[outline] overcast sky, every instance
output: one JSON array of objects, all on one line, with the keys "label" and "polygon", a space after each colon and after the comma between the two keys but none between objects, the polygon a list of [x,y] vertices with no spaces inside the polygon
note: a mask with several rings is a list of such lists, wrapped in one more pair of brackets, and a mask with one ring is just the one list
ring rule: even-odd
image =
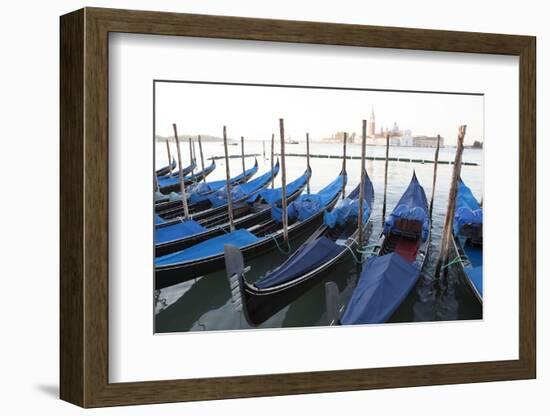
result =
[{"label": "overcast sky", "polygon": [[467,124],[466,145],[472,144],[474,140],[483,140],[483,96],[419,93],[336,90],[297,88],[194,84],[163,82],[156,82],[156,135],[173,136],[172,123],[177,123],[179,134],[206,134],[222,137],[222,128],[225,123],[230,138],[245,137],[249,139],[268,140],[273,132],[279,135],[278,118],[285,118],[285,136],[298,140],[305,140],[305,133],[309,132],[313,140],[328,137],[338,131],[361,134],[361,121],[369,118],[373,106],[376,119],[376,132],[382,127],[390,129],[395,121],[401,129],[410,129],[413,135],[443,135],[446,145],[455,145],[459,125]]}]

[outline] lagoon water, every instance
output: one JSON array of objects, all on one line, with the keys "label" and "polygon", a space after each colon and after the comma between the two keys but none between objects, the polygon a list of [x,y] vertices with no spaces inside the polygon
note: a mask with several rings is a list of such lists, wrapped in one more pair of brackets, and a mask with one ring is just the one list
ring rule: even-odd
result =
[{"label": "lagoon water", "polygon": [[[230,299],[229,283],[224,270],[167,288],[155,293],[155,332],[175,332],[242,329],[250,328],[241,312],[235,311]],[[481,318],[481,310],[452,269],[444,287],[436,282],[432,276],[441,238],[452,172],[452,165],[439,164],[433,210],[430,258],[414,291],[393,317],[392,322],[434,321]],[[318,285],[265,322],[260,328],[301,327],[327,325],[324,282],[335,281],[340,289],[340,301],[343,305],[348,301],[360,270],[350,257],[323,276]],[[388,171],[387,214],[391,212],[415,171],[429,201],[432,193],[433,163],[390,162]],[[377,242],[382,228],[382,209],[384,178],[384,161],[366,160],[366,168],[375,188],[375,202],[371,217],[370,244]],[[462,166],[462,177],[479,201],[483,199],[483,150],[465,148],[462,161],[475,163],[479,166]],[[312,193],[318,191],[337,176],[342,166],[342,159],[311,158],[312,176],[310,183]],[[276,250],[247,262],[251,269],[246,278],[253,281],[283,262],[286,256]],[[390,147],[390,156],[433,161],[435,148]],[[270,169],[270,142],[265,143],[266,154],[264,159],[262,141],[245,142],[245,153],[250,154],[258,153],[259,175]],[[292,181],[306,169],[306,157],[286,157],[287,181]],[[310,147],[311,154],[342,155],[342,144],[311,142]],[[347,160],[348,183],[346,189],[348,193],[359,184],[360,160]],[[223,155],[223,145],[217,141],[202,144],[205,157]],[[166,144],[157,144],[156,155],[158,167],[167,165]],[[223,160],[216,160],[217,168],[206,180],[224,179],[225,175],[225,165]],[[286,153],[306,154],[306,143],[286,144]],[[456,148],[445,147],[440,150],[439,161],[453,161]],[[386,149],[382,146],[367,146],[367,156],[384,157]],[[231,177],[242,172],[241,158],[230,159]],[[348,144],[347,155],[360,156],[361,149],[359,144]],[[240,155],[240,146],[229,146],[230,155]],[[291,242],[291,247],[294,251],[306,237]],[[246,159],[247,169],[254,163],[253,156]],[[280,186],[280,173],[275,182],[276,187]],[[187,155],[188,145],[182,147],[182,151]],[[275,152],[280,150],[277,142]],[[186,156],[184,166],[189,161]]]}]

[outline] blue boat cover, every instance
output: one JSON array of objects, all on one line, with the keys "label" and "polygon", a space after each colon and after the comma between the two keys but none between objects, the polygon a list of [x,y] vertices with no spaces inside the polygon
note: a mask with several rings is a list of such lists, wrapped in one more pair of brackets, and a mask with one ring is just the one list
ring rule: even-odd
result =
[{"label": "blue boat cover", "polygon": [[394,252],[383,256],[370,258],[364,265],[357,285],[340,321],[342,325],[382,323],[387,321],[398,307],[404,300],[416,282],[420,274],[419,268],[414,264],[407,261],[397,253]]},{"label": "blue boat cover", "polygon": [[165,202],[170,200],[170,195],[166,195],[158,191],[155,191],[154,195],[154,199],[155,203],[161,202]]},{"label": "blue boat cover", "polygon": [[472,267],[465,267],[464,270],[470,280],[477,290],[480,296],[483,297],[483,276],[482,272],[483,268],[483,249],[479,246],[472,246],[467,244],[463,246],[464,254],[468,257]]},{"label": "blue boat cover", "polygon": [[[221,180],[206,182],[200,182],[190,185],[188,189],[189,193],[189,203],[197,203],[208,199],[208,194],[213,192],[219,190],[226,185],[226,180],[225,179]],[[258,169],[258,165],[256,161],[253,167],[238,175],[230,179],[230,183],[234,184],[240,182],[246,177],[251,177],[256,173]]]},{"label": "blue boat cover", "polygon": [[[271,180],[274,177],[278,174],[279,168],[279,164],[276,164],[272,170],[251,181],[231,187],[231,195],[232,201],[241,200],[259,191],[267,185]],[[208,197],[213,207],[218,207],[226,205],[228,203],[227,192],[227,188],[223,187],[217,191],[210,195]]]},{"label": "blue boat cover", "polygon": [[206,258],[217,255],[223,254],[225,244],[231,244],[240,248],[256,242],[260,239],[245,229],[241,229],[212,238],[188,248],[177,252],[155,258],[155,266],[164,266],[185,263],[189,261]]},{"label": "blue boat cover", "polygon": [[[350,220],[357,221],[359,210],[359,185],[344,199],[339,201],[335,207],[329,212],[324,212],[324,223],[331,228],[333,228],[338,225],[343,226]],[[371,215],[372,205],[374,198],[374,192],[372,183],[366,174],[364,189],[363,222],[365,225]]]},{"label": "blue boat cover", "polygon": [[422,222],[422,238],[425,242],[429,234],[429,219],[427,199],[423,188],[419,183],[414,172],[410,183],[391,214],[385,221],[383,232],[386,236],[390,231],[394,230],[396,220],[403,219]]},{"label": "blue boat cover", "polygon": [[[330,202],[334,200],[341,191],[347,180],[347,176],[345,173],[341,173],[336,179],[316,194],[304,194],[299,196],[298,198],[288,205],[287,210],[288,219],[291,220],[297,219],[303,221],[309,218],[320,211],[326,208]],[[272,206],[271,209],[273,219],[279,222],[282,222],[282,209],[276,206]]]},{"label": "blue boat cover", "polygon": [[338,244],[323,236],[303,245],[286,261],[273,271],[260,280],[255,283],[255,286],[262,289],[279,285],[292,280],[307,273],[322,264],[338,255],[345,247]]},{"label": "blue boat cover", "polygon": [[[271,205],[277,204],[281,201],[282,197],[282,187],[274,189],[269,188],[261,190],[260,192],[253,195],[245,202],[252,204],[258,200],[263,199],[267,203]],[[287,197],[293,194],[302,188],[306,185],[311,175],[311,171],[307,170],[304,174],[286,185],[286,193]]]},{"label": "blue boat cover", "polygon": [[[161,188],[169,185],[173,185],[174,184],[179,183],[179,172],[177,171],[172,173],[172,176],[162,176],[158,178],[159,185]],[[191,172],[196,168],[196,164],[194,160],[193,163],[187,167],[183,168],[183,172],[184,176]]]},{"label": "blue boat cover", "polygon": [[192,219],[186,221],[180,222],[163,227],[155,227],[155,244],[161,244],[166,242],[173,241],[179,239],[202,232],[207,229]]},{"label": "blue boat cover", "polygon": [[461,179],[458,182],[457,195],[455,213],[453,226],[453,230],[456,235],[459,235],[461,230],[465,225],[474,226],[481,226],[483,222],[483,217],[482,210],[476,199],[470,189],[465,185]]},{"label": "blue boat cover", "polygon": [[[273,271],[269,273],[262,279],[255,283],[257,287],[262,289],[276,286],[296,279],[306,274],[339,255],[342,251],[346,249],[345,246],[337,244],[332,240],[324,236],[322,236],[312,241],[307,242],[300,247],[290,258]],[[370,214],[371,207],[374,197],[374,193],[371,181],[366,175],[365,189],[366,205],[364,212]],[[348,200],[353,201],[358,201],[359,195],[359,186],[357,186],[344,201]],[[336,214],[335,219],[341,218],[342,214]],[[358,210],[358,206],[355,210],[356,217]],[[353,218],[348,215],[347,219]],[[369,220],[367,215],[365,221]],[[339,209],[335,208],[332,212]]]},{"label": "blue boat cover", "polygon": [[468,277],[476,289],[482,299],[483,297],[483,285],[482,270],[482,266],[477,266],[479,267],[470,268],[466,268],[464,269]]},{"label": "blue boat cover", "polygon": [[165,221],[160,215],[156,214],[155,215],[155,225],[164,223]]}]

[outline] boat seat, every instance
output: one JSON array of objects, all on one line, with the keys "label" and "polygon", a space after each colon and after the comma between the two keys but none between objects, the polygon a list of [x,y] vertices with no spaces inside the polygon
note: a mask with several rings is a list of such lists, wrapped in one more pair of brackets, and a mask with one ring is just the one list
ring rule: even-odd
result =
[{"label": "boat seat", "polygon": [[414,262],[419,248],[420,239],[415,240],[404,238],[400,238],[397,242],[396,247],[395,245],[394,251],[400,255],[406,260],[410,262]]},{"label": "boat seat", "polygon": [[392,230],[392,233],[402,236],[413,238],[417,238],[421,235],[422,229],[422,225],[421,221],[404,219],[400,218],[395,221],[395,225]]}]

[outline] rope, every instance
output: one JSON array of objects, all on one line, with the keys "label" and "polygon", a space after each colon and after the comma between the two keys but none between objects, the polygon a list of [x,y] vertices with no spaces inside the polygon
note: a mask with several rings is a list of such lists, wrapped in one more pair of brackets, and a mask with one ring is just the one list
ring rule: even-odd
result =
[{"label": "rope", "polygon": [[285,255],[289,255],[291,251],[291,248],[290,243],[291,242],[287,241],[287,245],[288,251],[283,250],[280,246],[274,234],[271,234],[270,237],[274,240],[278,250],[279,250],[279,252]]},{"label": "rope", "polygon": [[363,260],[358,259],[355,253],[350,246],[346,245],[344,245],[344,246],[351,254],[354,259],[355,263],[358,264],[363,264]]}]

